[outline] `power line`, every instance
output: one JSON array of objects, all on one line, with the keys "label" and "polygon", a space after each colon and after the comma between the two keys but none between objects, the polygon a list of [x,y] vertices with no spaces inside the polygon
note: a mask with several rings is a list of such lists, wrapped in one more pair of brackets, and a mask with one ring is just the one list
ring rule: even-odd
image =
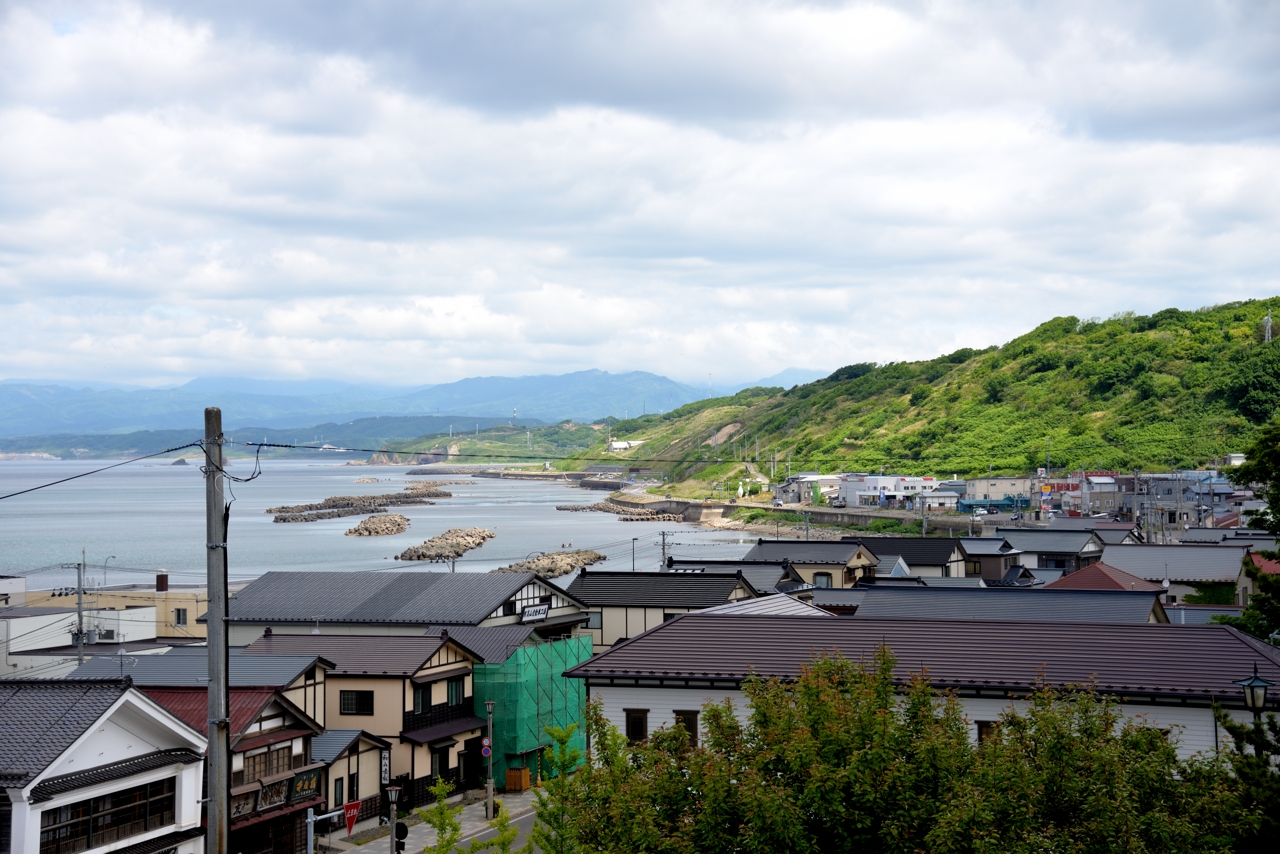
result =
[{"label": "power line", "polygon": [[19,496],[56,485],[92,475],[132,463],[189,448],[203,446],[199,441],[134,458],[93,470],[1,496],[0,500]]}]

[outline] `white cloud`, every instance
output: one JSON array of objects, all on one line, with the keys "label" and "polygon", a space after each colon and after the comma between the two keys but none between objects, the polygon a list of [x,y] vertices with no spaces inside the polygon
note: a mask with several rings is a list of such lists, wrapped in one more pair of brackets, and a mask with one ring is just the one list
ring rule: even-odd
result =
[{"label": "white cloud", "polygon": [[696,382],[753,379],[789,365],[832,367],[853,361],[915,358],[1002,341],[1055,314],[1099,315],[1219,302],[1279,291],[1280,155],[1276,140],[1276,10],[1188,4],[1163,17],[1154,9],[1010,4],[979,12],[944,2],[913,5],[674,2],[611,9],[567,3],[528,6],[410,4],[392,21],[371,5],[356,23],[340,7],[226,6],[218,18],[190,19],[186,8],[13,6],[0,22],[0,318],[0,374],[155,382],[198,375],[316,376],[412,383],[474,375],[645,369]]}]

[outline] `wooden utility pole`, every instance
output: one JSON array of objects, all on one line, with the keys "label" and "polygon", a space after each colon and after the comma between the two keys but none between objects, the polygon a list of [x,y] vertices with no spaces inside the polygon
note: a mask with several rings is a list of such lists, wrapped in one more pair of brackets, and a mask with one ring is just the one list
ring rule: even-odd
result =
[{"label": "wooden utility pole", "polygon": [[206,854],[226,854],[229,850],[229,801],[230,777],[227,620],[228,612],[226,523],[228,510],[223,493],[223,442],[221,410],[212,406],[205,409],[205,426],[206,534],[207,580],[209,607],[207,612],[208,684],[208,790]]}]

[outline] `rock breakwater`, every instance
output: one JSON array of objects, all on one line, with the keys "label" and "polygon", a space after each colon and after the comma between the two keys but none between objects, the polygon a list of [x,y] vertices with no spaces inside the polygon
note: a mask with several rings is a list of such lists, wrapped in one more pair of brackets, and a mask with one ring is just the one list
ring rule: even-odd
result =
[{"label": "rock breakwater", "polygon": [[382,536],[395,535],[405,532],[409,526],[408,518],[399,514],[383,514],[372,516],[362,521],[357,526],[346,531],[345,536]]},{"label": "rock breakwater", "polygon": [[493,532],[479,527],[469,529],[451,529],[416,546],[410,547],[395,558],[399,560],[446,561],[460,557],[468,551],[479,547],[497,535]]},{"label": "rock breakwater", "polygon": [[334,496],[317,503],[268,508],[265,512],[269,514],[275,514],[274,522],[309,522],[348,516],[386,513],[388,506],[425,505],[435,504],[417,493],[369,496]]},{"label": "rock breakwater", "polygon": [[577,550],[548,553],[490,571],[497,573],[525,573],[532,572],[543,578],[550,579],[569,574],[575,570],[606,560],[606,556],[592,550]]},{"label": "rock breakwater", "polygon": [[619,505],[609,501],[605,501],[587,505],[560,505],[555,508],[560,511],[579,512],[605,512],[617,514],[621,521],[660,521],[683,522],[684,518],[681,514],[660,513],[656,511]]}]

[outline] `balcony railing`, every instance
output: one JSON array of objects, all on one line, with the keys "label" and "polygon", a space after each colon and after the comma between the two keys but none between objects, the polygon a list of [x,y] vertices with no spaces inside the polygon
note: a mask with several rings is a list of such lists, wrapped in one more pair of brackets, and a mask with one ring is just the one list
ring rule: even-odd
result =
[{"label": "balcony railing", "polygon": [[440,704],[432,706],[424,712],[416,713],[410,711],[403,714],[402,732],[411,732],[440,724],[474,715],[474,697],[466,697],[460,704],[452,706],[445,704]]}]

